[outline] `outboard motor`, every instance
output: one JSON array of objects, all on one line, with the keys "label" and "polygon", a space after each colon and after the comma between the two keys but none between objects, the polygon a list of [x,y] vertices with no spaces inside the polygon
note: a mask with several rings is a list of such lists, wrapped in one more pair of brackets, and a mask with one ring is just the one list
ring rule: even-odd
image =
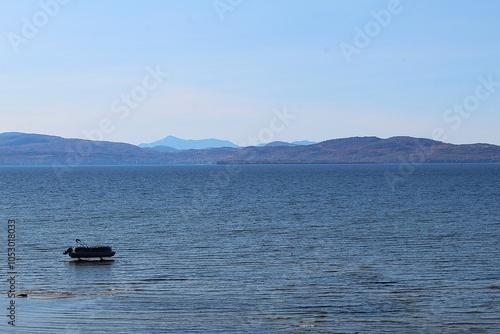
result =
[{"label": "outboard motor", "polygon": [[72,252],[73,254],[73,248],[69,247],[71,248],[69,248],[63,253],[64,255],[69,254],[69,256]]}]

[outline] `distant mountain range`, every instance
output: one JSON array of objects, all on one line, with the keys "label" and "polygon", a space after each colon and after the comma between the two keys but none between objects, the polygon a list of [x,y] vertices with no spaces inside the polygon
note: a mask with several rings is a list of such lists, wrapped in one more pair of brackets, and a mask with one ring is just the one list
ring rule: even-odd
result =
[{"label": "distant mountain range", "polygon": [[272,143],[261,147],[226,147],[195,149],[178,149],[165,145],[158,145],[156,150],[147,147],[143,148],[131,144],[63,138],[55,136],[9,132],[0,134],[0,165],[140,165],[177,164],[227,164],[238,163],[242,164],[271,163],[397,163],[410,161],[417,162],[500,162],[500,146],[485,144],[454,145],[428,139],[408,137],[393,137],[386,139],[375,137],[357,137],[329,140],[319,143],[307,145],[301,145],[279,142]]},{"label": "distant mountain range", "polygon": [[167,136],[167,137],[149,144],[143,143],[138,146],[144,148],[164,147],[168,147],[177,150],[200,149],[212,148],[231,147],[236,148],[238,146],[231,142],[226,140],[221,140],[213,138],[208,139],[196,140],[187,140],[179,138],[172,136]]},{"label": "distant mountain range", "polygon": [[[241,147],[227,140],[223,140],[212,138],[208,139],[194,140],[189,139],[187,140],[172,136],[168,136],[160,140],[150,143],[143,143],[139,145],[139,147],[146,148],[150,148],[158,151],[167,152],[172,152],[178,150],[200,149],[229,147],[230,148],[238,148]],[[275,142],[258,145],[261,146],[285,146],[306,145],[315,144],[315,142],[305,140],[291,143],[283,142]]]}]

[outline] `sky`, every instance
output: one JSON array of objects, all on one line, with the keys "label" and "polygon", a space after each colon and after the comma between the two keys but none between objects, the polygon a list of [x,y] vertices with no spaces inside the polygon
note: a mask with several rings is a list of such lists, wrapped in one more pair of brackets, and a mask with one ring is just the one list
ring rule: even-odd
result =
[{"label": "sky", "polygon": [[0,132],[25,132],[136,144],[152,142],[171,135],[186,139],[220,138],[236,143],[309,140],[316,141],[356,136],[408,136],[430,138],[457,144],[481,142],[500,145],[500,1],[494,0],[383,0],[338,1],[334,0],[154,0],[143,1],[92,0],[0,0]]}]

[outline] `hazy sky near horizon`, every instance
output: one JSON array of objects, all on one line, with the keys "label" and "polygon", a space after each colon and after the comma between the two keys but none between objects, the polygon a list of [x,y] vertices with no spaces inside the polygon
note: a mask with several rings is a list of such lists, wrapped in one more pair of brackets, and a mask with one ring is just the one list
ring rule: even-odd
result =
[{"label": "hazy sky near horizon", "polygon": [[240,144],[252,137],[260,141],[322,140],[355,136],[377,136],[385,138],[400,135],[440,139],[452,143],[486,142],[500,145],[500,0],[345,1],[323,0],[160,0],[138,1],[58,0],[20,1],[0,0],[0,132],[17,131],[133,143],[152,142],[169,135],[192,139],[216,137]]}]

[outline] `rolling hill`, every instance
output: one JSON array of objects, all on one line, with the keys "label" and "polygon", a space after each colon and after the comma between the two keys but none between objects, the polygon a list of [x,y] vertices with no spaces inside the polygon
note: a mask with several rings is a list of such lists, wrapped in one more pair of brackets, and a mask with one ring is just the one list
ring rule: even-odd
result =
[{"label": "rolling hill", "polygon": [[162,163],[155,151],[151,152],[130,144],[105,142],[76,139],[70,139],[54,136],[34,134],[16,133],[0,133],[0,164],[5,165],[73,165],[122,164],[139,164]]}]

